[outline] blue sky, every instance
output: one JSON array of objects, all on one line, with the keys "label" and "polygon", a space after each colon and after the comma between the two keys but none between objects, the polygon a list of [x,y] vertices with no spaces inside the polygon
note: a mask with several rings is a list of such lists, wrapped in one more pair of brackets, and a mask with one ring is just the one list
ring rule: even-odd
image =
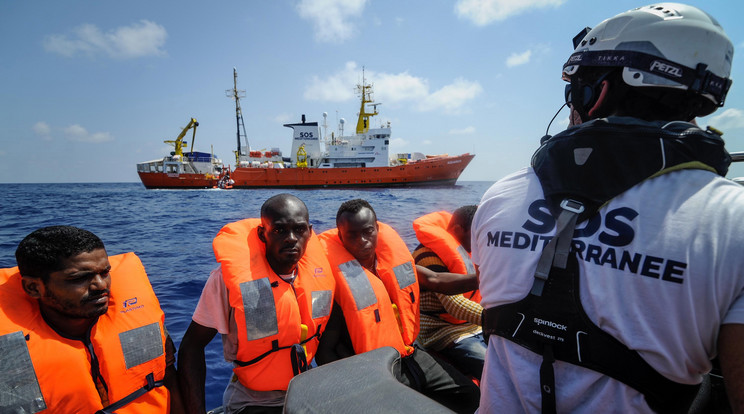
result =
[{"label": "blue sky", "polygon": [[[281,124],[299,121],[303,113],[309,121],[322,121],[322,112],[327,112],[330,132],[341,117],[354,124],[359,102],[353,90],[364,69],[367,80],[373,84],[381,122],[391,122],[393,137],[391,152],[476,153],[476,157],[460,179],[493,181],[527,164],[549,122],[563,102],[560,68],[572,51],[571,39],[579,30],[620,12],[649,3],[636,1],[556,0],[396,0],[114,1],[3,0],[0,9],[0,182],[136,182],[136,162],[160,158],[172,149],[162,141],[175,138],[192,117],[197,118],[196,150],[214,153],[233,166],[236,142],[234,102],[224,94],[233,84],[233,67],[237,68],[239,88],[247,95],[241,101],[249,141],[252,149],[280,148],[288,156],[292,131]],[[724,108],[698,122],[722,129],[729,151],[744,151],[744,51],[734,53],[732,76],[734,83]],[[744,48],[743,2],[736,0],[689,1],[717,18],[738,50]],[[567,110],[562,111],[549,130],[554,134],[567,126]],[[729,177],[744,176],[744,165],[733,165]]]}]

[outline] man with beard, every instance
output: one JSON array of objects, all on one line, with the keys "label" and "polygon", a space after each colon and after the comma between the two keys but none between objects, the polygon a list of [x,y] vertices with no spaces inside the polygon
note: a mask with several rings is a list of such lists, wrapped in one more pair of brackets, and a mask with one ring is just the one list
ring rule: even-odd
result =
[{"label": "man with beard", "polygon": [[70,226],[54,226],[36,230],[23,239],[16,250],[17,268],[0,270],[0,388],[3,396],[0,400],[0,412],[75,412],[164,413],[182,411],[176,376],[174,346],[164,326],[164,317],[140,260],[132,252],[109,257],[101,240],[91,232]]}]

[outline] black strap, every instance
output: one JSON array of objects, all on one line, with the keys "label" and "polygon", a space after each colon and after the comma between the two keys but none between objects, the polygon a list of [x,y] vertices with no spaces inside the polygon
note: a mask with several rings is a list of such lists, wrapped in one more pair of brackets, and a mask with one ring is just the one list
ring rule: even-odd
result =
[{"label": "black strap", "polygon": [[540,380],[542,407],[541,413],[546,414],[556,414],[556,409],[555,386],[555,381],[553,364],[555,360],[552,347],[549,345],[544,345],[543,358],[540,368]]},{"label": "black strap", "polygon": [[[321,325],[318,325],[318,328],[315,334],[314,334],[305,340],[298,343],[300,344],[294,344],[280,347],[277,340],[272,341],[272,348],[268,351],[249,361],[233,360],[234,363],[241,367],[249,366],[258,362],[270,354],[281,350],[293,348],[298,345],[303,345],[313,339],[316,338],[320,339]],[[295,363],[294,358],[291,362]],[[304,349],[303,352],[304,355]]]},{"label": "black strap", "polygon": [[306,354],[304,348],[299,344],[294,344],[291,348],[290,356],[294,375],[297,375],[308,370],[308,366]]},{"label": "black strap", "polygon": [[146,376],[146,383],[143,387],[114,403],[96,412],[96,414],[114,414],[116,410],[121,408],[134,401],[151,390],[157,387],[164,386],[164,380],[154,381],[154,374],[151,373]]},{"label": "black strap", "polygon": [[626,67],[644,71],[673,81],[686,86],[692,91],[701,94],[710,94],[715,98],[719,107],[724,105],[725,98],[732,83],[730,79],[720,77],[712,73],[704,63],[698,63],[694,69],[654,55],[635,51],[615,50],[590,51],[586,50],[573,53],[564,65],[564,69],[568,66],[580,65],[585,66]]}]

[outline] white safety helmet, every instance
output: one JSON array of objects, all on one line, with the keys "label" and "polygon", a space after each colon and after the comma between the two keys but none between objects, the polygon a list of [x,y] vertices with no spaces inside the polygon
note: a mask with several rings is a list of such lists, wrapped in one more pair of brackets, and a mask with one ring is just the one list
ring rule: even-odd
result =
[{"label": "white safety helmet", "polygon": [[730,74],[733,55],[733,45],[721,26],[715,19],[698,8],[678,3],[660,3],[634,9],[605,20],[591,30],[581,39],[575,39],[575,49],[563,68],[563,77],[568,80],[583,66],[623,67],[622,77],[625,83],[633,87],[659,87],[694,91],[714,103],[709,113],[722,106],[731,83]]}]

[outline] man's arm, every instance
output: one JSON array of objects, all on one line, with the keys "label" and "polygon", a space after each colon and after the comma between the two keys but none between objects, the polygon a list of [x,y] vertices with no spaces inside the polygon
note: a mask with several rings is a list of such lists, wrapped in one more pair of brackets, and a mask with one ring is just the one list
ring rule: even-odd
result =
[{"label": "man's arm", "polygon": [[733,413],[744,413],[744,348],[741,347],[744,342],[744,324],[725,324],[721,326],[718,339],[718,347],[720,364],[726,390]]},{"label": "man's arm", "polygon": [[163,380],[164,385],[170,394],[170,413],[183,413],[184,409],[181,397],[177,372],[175,368],[175,346],[170,335],[166,334],[166,368]]},{"label": "man's arm", "polygon": [[469,274],[465,275],[461,274],[441,272],[435,272],[420,265],[416,265],[419,284],[423,289],[448,295],[459,294],[478,289],[478,282],[476,274]]},{"label": "man's arm", "polygon": [[217,333],[216,329],[206,327],[192,321],[183,337],[178,353],[178,369],[180,388],[182,399],[186,410],[183,412],[204,414],[206,412],[205,401],[205,388],[206,366],[204,349]]},{"label": "man's arm", "polygon": [[481,319],[483,310],[483,308],[480,304],[469,299],[461,295],[449,295],[437,294],[438,299],[448,314],[457,319],[464,320],[476,325],[481,325],[482,321]]}]

